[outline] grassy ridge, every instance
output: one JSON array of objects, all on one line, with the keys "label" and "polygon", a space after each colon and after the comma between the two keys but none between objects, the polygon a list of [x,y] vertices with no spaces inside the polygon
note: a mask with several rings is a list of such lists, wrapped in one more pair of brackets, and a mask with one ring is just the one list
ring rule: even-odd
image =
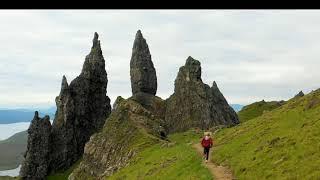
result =
[{"label": "grassy ridge", "polygon": [[212,179],[210,172],[201,164],[201,159],[192,147],[192,143],[198,141],[201,134],[194,131],[187,131],[189,132],[173,134],[168,138],[172,141],[169,143],[160,143],[148,148],[144,150],[134,159],[130,165],[122,169],[107,179],[149,179],[201,179],[208,180]]},{"label": "grassy ridge", "polygon": [[319,179],[320,175],[320,110],[320,89],[300,98],[293,98],[282,106],[271,111],[265,113],[258,117],[232,128],[227,128],[222,130],[215,135],[215,140],[217,145],[214,149],[214,161],[218,163],[229,165],[234,172],[237,178],[244,179]]},{"label": "grassy ridge", "polygon": [[238,112],[238,117],[239,115],[240,122],[244,122],[257,117],[263,114],[263,112],[270,111],[274,109],[279,107],[285,103],[284,101],[275,101],[267,102],[263,100],[262,101],[253,103],[242,108],[242,110]]}]

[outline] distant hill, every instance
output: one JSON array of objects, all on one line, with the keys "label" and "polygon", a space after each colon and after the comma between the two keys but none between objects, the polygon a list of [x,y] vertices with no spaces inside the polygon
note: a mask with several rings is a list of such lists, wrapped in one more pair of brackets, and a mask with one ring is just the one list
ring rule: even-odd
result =
[{"label": "distant hill", "polygon": [[[319,118],[320,112],[320,89],[301,97],[297,97],[291,99],[281,106],[272,110],[268,111],[257,117],[231,128],[226,128],[216,133],[215,138],[216,145],[213,150],[213,157],[215,162],[229,166],[233,171],[238,179],[319,179],[320,175],[319,167],[320,159],[319,143],[320,141],[320,122]],[[255,108],[260,114],[259,108]]]},{"label": "distant hill", "polygon": [[0,160],[1,158],[0,165],[0,171],[5,170],[17,168],[22,161],[24,152],[26,151],[27,141],[27,131],[24,131],[17,133],[12,136],[6,140],[0,141]]},{"label": "distant hill", "polygon": [[238,117],[239,115],[240,122],[244,122],[251,119],[255,118],[263,114],[263,112],[272,110],[281,106],[286,102],[284,101],[273,101],[267,102],[263,100],[262,101],[256,102],[249,105],[245,106],[238,112]]},{"label": "distant hill", "polygon": [[230,104],[231,107],[237,112],[239,112],[244,106],[245,105],[235,104]]},{"label": "distant hill", "polygon": [[51,120],[52,119],[53,119],[55,114],[56,108],[57,107],[50,107],[52,108],[44,109],[38,109],[40,110],[34,109],[36,110],[30,109],[1,109],[0,112],[0,124],[7,124],[21,122],[29,122],[33,119],[34,113],[35,111],[39,111],[40,116],[49,115]]}]

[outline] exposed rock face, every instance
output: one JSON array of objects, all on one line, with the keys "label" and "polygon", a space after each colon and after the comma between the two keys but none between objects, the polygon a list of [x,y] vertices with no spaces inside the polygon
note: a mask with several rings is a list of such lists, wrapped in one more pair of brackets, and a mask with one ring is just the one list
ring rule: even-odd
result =
[{"label": "exposed rock face", "polygon": [[303,95],[305,94],[301,91],[296,95],[295,94],[294,98],[301,97],[305,96]]},{"label": "exposed rock face", "polygon": [[20,178],[28,180],[40,180],[44,179],[47,174],[48,170],[49,157],[50,149],[50,140],[51,124],[49,120],[49,116],[45,116],[44,118],[39,118],[37,110],[28,130],[28,139],[27,150],[24,156],[25,158],[22,164],[20,172]]},{"label": "exposed rock face", "polygon": [[103,179],[123,167],[129,164],[131,159],[142,149],[166,138],[166,126],[164,121],[165,109],[165,102],[160,98],[155,96],[157,88],[157,80],[156,73],[146,41],[139,30],[136,35],[134,43],[130,66],[131,83],[133,96],[128,99],[124,99],[119,96],[113,105],[113,110],[110,116],[107,120],[102,132],[93,135],[85,147],[85,151],[83,156],[83,160],[79,166],[72,174],[69,179]]},{"label": "exposed rock face", "polygon": [[140,30],[139,29],[137,33],[136,34],[133,46],[131,59],[130,64],[130,68],[131,84],[133,96],[134,95],[138,93],[145,93],[153,95],[155,95],[157,90],[157,81],[156,72],[153,63],[151,59],[151,55],[147,44],[145,39],[144,39]]},{"label": "exposed rock face", "polygon": [[[155,113],[145,108],[137,102],[129,98],[130,99],[117,98],[121,101],[117,101],[116,107],[112,112],[110,116],[107,120],[102,132],[92,135],[90,141],[86,144],[82,162],[80,164],[73,172],[69,178],[70,180],[79,179],[103,179],[123,167],[129,164],[131,159],[137,155],[142,149],[161,141],[163,129],[161,126],[164,122],[155,115]],[[162,100],[157,97],[152,97],[154,106],[158,106],[155,104],[161,104]]]},{"label": "exposed rock face", "polygon": [[201,66],[199,61],[189,56],[186,61],[186,64],[179,69],[178,75],[175,81],[175,85],[174,94],[167,99],[165,119],[169,129],[169,132],[174,132],[183,131],[193,127],[197,127],[205,129],[217,125],[234,125],[239,123],[238,117],[236,113],[228,104],[226,100],[218,88],[216,83],[214,81],[212,87],[210,87],[202,82],[201,75]]},{"label": "exposed rock face", "polygon": [[52,143],[53,147],[51,152],[52,154],[50,169],[53,171],[67,168],[77,161],[83,153],[85,143],[89,140],[90,136],[102,128],[111,111],[110,100],[108,96],[106,96],[106,90],[108,81],[105,66],[105,61],[102,54],[100,43],[97,32],[94,35],[93,44],[91,51],[86,57],[81,74],[68,85],[65,77],[63,77],[60,95],[56,98],[57,110],[55,119],[53,124],[52,135],[53,138]]},{"label": "exposed rock face", "polygon": [[[103,57],[97,32],[95,33],[92,46],[91,51],[86,57],[81,74],[68,85],[66,77],[63,75],[60,94],[55,98],[57,109],[52,127],[52,129],[49,121],[50,128],[46,127],[38,131],[32,129],[38,129],[38,126],[45,126],[36,117],[32,126],[28,138],[31,144],[26,153],[27,154],[21,174],[25,176],[30,174],[30,178],[36,178],[41,173],[42,178],[48,173],[52,173],[58,170],[64,170],[68,168],[82,156],[85,144],[89,139],[91,135],[102,128],[111,111],[110,100],[106,94],[106,90],[108,81],[105,66],[105,61]],[[38,172],[34,172],[33,167],[43,168]]]}]

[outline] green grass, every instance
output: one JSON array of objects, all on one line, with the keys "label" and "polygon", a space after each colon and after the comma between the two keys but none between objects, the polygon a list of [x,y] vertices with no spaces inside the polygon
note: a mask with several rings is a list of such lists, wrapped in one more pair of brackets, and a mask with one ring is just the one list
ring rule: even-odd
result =
[{"label": "green grass", "polygon": [[210,172],[203,166],[201,158],[192,147],[192,143],[199,141],[199,137],[203,134],[201,133],[197,133],[191,130],[183,133],[172,134],[169,138],[171,142],[167,143],[159,143],[147,148],[140,153],[131,161],[130,165],[126,167],[121,169],[110,177],[106,178],[111,180],[126,179],[147,179],[166,179],[170,180],[185,179],[201,179],[208,180],[212,179]]},{"label": "green grass", "polygon": [[261,115],[265,112],[270,111],[274,109],[279,107],[285,103],[284,101],[279,101],[281,102],[275,101],[267,102],[263,100],[262,101],[256,102],[252,104],[246,106],[242,108],[242,110],[238,112],[238,117],[239,115],[240,122],[244,122],[257,117]]},{"label": "green grass", "polygon": [[48,180],[67,180],[69,175],[70,175],[75,168],[79,165],[82,159],[79,159],[76,163],[71,166],[68,170],[62,172],[58,172],[54,174],[50,175],[45,178]]},{"label": "green grass", "polygon": [[320,89],[303,97],[292,99],[282,106],[249,121],[242,123],[238,126],[221,130],[215,136],[216,147],[214,147],[213,158],[215,162],[230,166],[235,175],[238,179],[314,179],[320,179],[320,94]]}]

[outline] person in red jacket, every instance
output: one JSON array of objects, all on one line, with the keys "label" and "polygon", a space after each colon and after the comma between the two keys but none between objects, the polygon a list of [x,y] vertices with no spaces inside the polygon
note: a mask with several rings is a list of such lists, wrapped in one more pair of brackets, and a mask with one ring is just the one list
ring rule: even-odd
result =
[{"label": "person in red jacket", "polygon": [[206,162],[208,162],[210,149],[213,145],[213,142],[211,136],[210,138],[210,133],[206,133],[206,134],[202,140],[201,143],[202,147],[203,145],[204,151],[204,156],[206,160]]}]

